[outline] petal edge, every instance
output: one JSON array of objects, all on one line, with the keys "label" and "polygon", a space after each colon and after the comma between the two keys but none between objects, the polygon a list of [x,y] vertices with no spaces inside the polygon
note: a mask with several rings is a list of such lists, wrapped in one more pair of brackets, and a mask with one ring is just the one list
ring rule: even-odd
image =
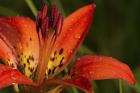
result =
[{"label": "petal edge", "polygon": [[16,69],[13,69],[10,67],[0,64],[0,78],[1,76],[0,81],[0,89],[1,89],[8,86],[12,85],[14,83],[23,84],[33,86],[38,86],[30,80],[28,79],[23,75]]},{"label": "petal edge", "polygon": [[87,93],[94,93],[94,92],[91,85],[89,80],[83,77],[76,77],[78,78],[64,80],[54,79],[50,79],[45,82],[47,83],[43,85],[44,87],[44,85],[57,84],[61,84],[67,86],[72,86],[77,88]]},{"label": "petal edge", "polygon": [[88,78],[89,80],[93,80],[108,79],[120,79],[128,81],[131,84],[135,84],[136,82],[132,72],[129,67],[125,64],[111,57],[99,56],[82,56],[84,57],[80,57],[76,62],[74,66],[72,68],[70,72],[75,74],[75,76],[82,76]]}]

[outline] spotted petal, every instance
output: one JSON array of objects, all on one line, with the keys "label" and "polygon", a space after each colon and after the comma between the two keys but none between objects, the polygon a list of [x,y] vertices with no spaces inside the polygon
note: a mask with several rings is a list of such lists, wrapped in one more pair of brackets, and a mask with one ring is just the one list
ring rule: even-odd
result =
[{"label": "spotted petal", "polygon": [[41,88],[47,89],[45,88],[51,85],[60,84],[63,86],[68,86],[75,87],[87,93],[93,93],[93,90],[89,80],[83,77],[76,77],[78,78],[65,80],[53,79],[47,80],[46,83],[45,82]]},{"label": "spotted petal", "polygon": [[79,9],[73,13],[65,19],[63,25],[62,30],[56,41],[55,47],[51,55],[51,57],[48,66],[48,74],[50,74],[57,73],[63,70],[69,63],[71,59],[74,55],[80,45],[85,37],[87,33],[92,20],[95,7],[95,4],[91,4],[86,6],[85,6]]},{"label": "spotted petal", "polygon": [[0,33],[2,33],[9,41],[13,47],[15,47],[18,53],[17,57],[19,57],[19,61],[20,63],[23,67],[25,71],[25,75],[29,77],[30,75],[31,77],[31,72],[35,70],[33,69],[36,68],[38,60],[39,54],[39,46],[38,35],[37,35],[35,23],[30,19],[25,17],[11,17],[7,18],[0,18],[0,29],[1,27]]},{"label": "spotted petal", "polygon": [[125,64],[111,57],[99,56],[82,56],[84,57],[80,57],[75,63],[71,70],[71,72],[75,77],[80,76],[82,76],[88,78],[89,80],[93,80],[108,79],[120,79],[128,81],[131,84],[135,84],[135,82],[136,82],[132,72],[131,71],[129,67]]},{"label": "spotted petal", "polygon": [[12,46],[5,37],[1,34],[0,35],[0,58],[5,64],[14,68],[17,68],[17,63],[15,51]]},{"label": "spotted petal", "polygon": [[32,81],[28,79],[23,75],[16,69],[14,69],[10,67],[0,64],[0,89],[1,89],[8,86],[12,85],[14,83],[22,84],[34,86],[38,86],[32,82]]}]

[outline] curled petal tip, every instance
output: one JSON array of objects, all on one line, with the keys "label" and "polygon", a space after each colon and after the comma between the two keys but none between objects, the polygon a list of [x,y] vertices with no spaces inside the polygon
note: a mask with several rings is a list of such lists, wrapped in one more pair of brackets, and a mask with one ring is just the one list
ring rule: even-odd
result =
[{"label": "curled petal tip", "polygon": [[93,3],[86,6],[89,7],[89,10],[94,12],[95,8],[96,8],[96,4]]},{"label": "curled petal tip", "polygon": [[92,5],[95,9],[96,8],[96,4],[92,3]]},{"label": "curled petal tip", "polygon": [[96,6],[96,4],[95,3],[92,3],[88,5],[91,6],[93,8],[97,7]]},{"label": "curled petal tip", "polygon": [[99,56],[82,56],[84,57],[80,57],[76,62],[71,71],[71,73],[74,73],[76,77],[77,76],[82,76],[88,78],[89,80],[93,80],[110,79],[120,79],[130,82],[128,83],[134,85],[136,82],[135,78],[130,68],[125,64],[111,57]]}]

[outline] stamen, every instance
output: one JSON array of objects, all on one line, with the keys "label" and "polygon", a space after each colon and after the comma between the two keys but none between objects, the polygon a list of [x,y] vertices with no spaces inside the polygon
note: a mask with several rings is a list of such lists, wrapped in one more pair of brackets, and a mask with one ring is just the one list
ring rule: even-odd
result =
[{"label": "stamen", "polygon": [[38,13],[37,18],[36,27],[38,32],[41,31],[42,33],[43,38],[45,38],[45,35],[47,34],[45,34],[48,30],[47,31],[48,27],[48,23],[47,12],[47,6],[45,3],[43,7]]},{"label": "stamen", "polygon": [[55,30],[56,28],[56,35],[59,35],[61,31],[63,23],[63,17],[64,16],[60,15],[57,22],[56,26]]},{"label": "stamen", "polygon": [[48,22],[49,18],[47,16],[46,21],[47,19],[45,26],[45,36],[48,36],[49,32],[49,20]]},{"label": "stamen", "polygon": [[42,24],[41,13],[41,11],[38,11],[36,23],[36,29],[38,33]]},{"label": "stamen", "polygon": [[42,21],[41,31],[43,39],[45,39],[45,38],[48,34],[48,19],[46,18],[45,17]]},{"label": "stamen", "polygon": [[45,42],[44,40],[42,47],[41,45],[40,54],[40,61],[38,66],[37,77],[37,83],[41,84],[42,83],[44,79],[45,73],[48,68],[47,69],[48,65],[46,64],[48,64],[50,56],[52,49],[51,45],[52,47],[53,38],[53,33],[49,38],[45,38]]},{"label": "stamen", "polygon": [[44,4],[41,12],[42,12],[42,19],[46,18],[47,14],[47,6],[48,5]]},{"label": "stamen", "polygon": [[[47,76],[48,78],[48,74],[51,73],[50,69],[48,69],[48,62],[49,62],[52,51],[54,48],[56,40],[61,31],[63,22],[63,16],[58,13],[58,10],[56,6],[53,6],[51,11],[51,15],[50,17],[46,16],[47,12],[47,5],[44,5],[42,9],[39,12],[37,17],[37,21],[36,26],[38,31],[40,43],[40,56],[39,61],[40,61],[38,65],[37,74],[36,73],[37,77],[36,79],[37,83],[41,84],[43,82],[45,75],[46,69],[47,71]],[[51,70],[54,72],[55,70],[56,69]]]},{"label": "stamen", "polygon": [[53,4],[52,8],[50,20],[50,25],[53,29],[54,28],[58,19],[58,8],[54,5]]},{"label": "stamen", "polygon": [[39,38],[40,46],[43,46],[43,42],[44,42],[41,31],[39,31],[38,34]]}]

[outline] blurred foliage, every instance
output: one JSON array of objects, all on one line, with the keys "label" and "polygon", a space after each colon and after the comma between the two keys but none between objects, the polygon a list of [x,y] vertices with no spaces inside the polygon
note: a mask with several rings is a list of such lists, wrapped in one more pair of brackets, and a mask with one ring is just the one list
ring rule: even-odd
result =
[{"label": "blurred foliage", "polygon": [[[88,4],[92,2],[96,2],[96,9],[94,19],[94,21],[92,25],[89,33],[84,43],[84,46],[81,47],[78,52],[76,57],[80,55],[87,54],[92,54],[103,55],[112,56],[128,64],[131,68],[135,74],[136,78],[138,82],[135,87],[128,85],[125,81],[123,84],[123,93],[140,93],[140,51],[139,46],[140,48],[140,41],[139,43],[140,37],[140,31],[139,33],[140,27],[140,0],[88,0],[59,0],[61,1],[56,0],[52,0],[51,3],[59,4],[58,5],[60,9],[66,16],[68,15],[73,11],[82,6]],[[25,0],[0,0],[0,16],[27,16],[32,18],[35,19],[35,17],[26,3]],[[100,81],[95,81],[96,85],[95,89],[94,87],[95,93],[119,93],[119,87],[118,80],[104,80]],[[37,0],[34,0],[34,4],[35,4],[37,9],[41,8],[41,3],[38,3]],[[6,93],[9,89],[4,89],[0,91],[0,93]],[[49,3],[50,5],[50,1],[46,1]]]}]

